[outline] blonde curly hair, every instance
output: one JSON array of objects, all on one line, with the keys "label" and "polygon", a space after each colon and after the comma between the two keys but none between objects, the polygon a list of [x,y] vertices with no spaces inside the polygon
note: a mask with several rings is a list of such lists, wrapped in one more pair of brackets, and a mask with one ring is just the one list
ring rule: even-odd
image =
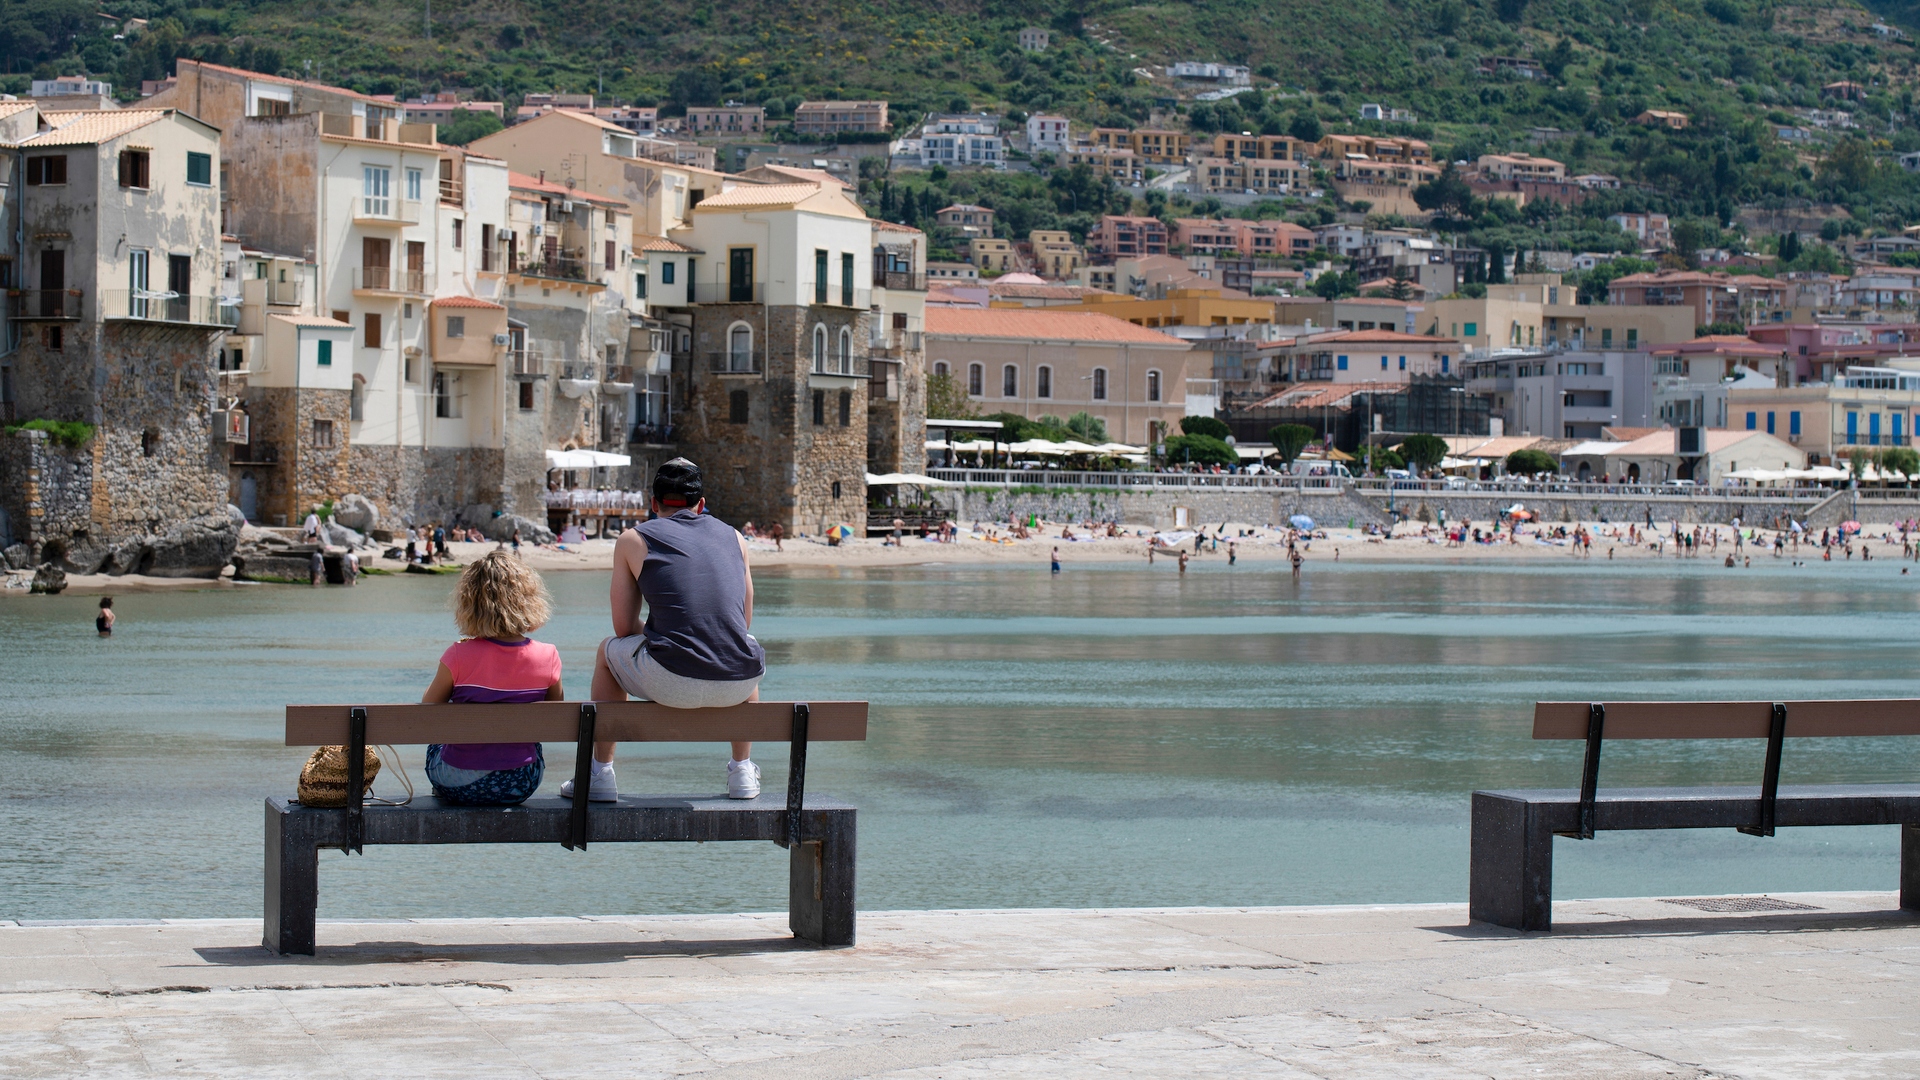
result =
[{"label": "blonde curly hair", "polygon": [[510,552],[495,550],[469,565],[463,572],[453,596],[454,619],[462,634],[472,638],[512,639],[524,636],[543,626],[551,617],[550,597],[539,574]]}]

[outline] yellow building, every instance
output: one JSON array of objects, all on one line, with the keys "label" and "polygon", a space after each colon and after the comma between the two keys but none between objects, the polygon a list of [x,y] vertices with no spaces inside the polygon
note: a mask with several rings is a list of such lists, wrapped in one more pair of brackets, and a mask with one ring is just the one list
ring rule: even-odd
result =
[{"label": "yellow building", "polygon": [[1185,133],[1162,129],[1095,128],[1092,134],[1092,143],[1097,148],[1129,151],[1140,161],[1152,164],[1175,165],[1184,164],[1189,150],[1190,137]]},{"label": "yellow building", "polygon": [[1091,295],[1079,304],[1058,306],[1052,310],[1094,311],[1114,316],[1143,327],[1212,326],[1273,323],[1275,309],[1271,300],[1224,296],[1220,289],[1170,289],[1164,299],[1141,299],[1118,294]]},{"label": "yellow building", "polygon": [[1005,239],[986,237],[976,237],[966,241],[966,260],[981,271],[998,273],[1013,270],[1015,257],[1012,243]]},{"label": "yellow building", "polygon": [[1455,297],[1429,302],[1422,325],[1428,332],[1454,337],[1473,350],[1560,345],[1576,348],[1634,351],[1693,340],[1696,331],[1693,308],[1681,305],[1590,305],[1580,303],[1575,286],[1561,284],[1557,274],[1542,274],[1522,283],[1487,286],[1487,296],[1477,299]]},{"label": "yellow building", "polygon": [[1028,241],[1035,273],[1045,278],[1060,279],[1070,276],[1086,262],[1084,251],[1072,241],[1071,234],[1064,230],[1034,230],[1029,233]]}]

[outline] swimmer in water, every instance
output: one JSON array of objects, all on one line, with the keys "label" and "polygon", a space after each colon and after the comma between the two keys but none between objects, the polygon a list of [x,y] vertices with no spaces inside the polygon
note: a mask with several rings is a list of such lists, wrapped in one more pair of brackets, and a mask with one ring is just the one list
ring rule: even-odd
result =
[{"label": "swimmer in water", "polygon": [[96,627],[97,635],[103,638],[110,637],[116,620],[116,616],[112,608],[112,597],[103,597],[99,603],[99,611],[96,617]]}]

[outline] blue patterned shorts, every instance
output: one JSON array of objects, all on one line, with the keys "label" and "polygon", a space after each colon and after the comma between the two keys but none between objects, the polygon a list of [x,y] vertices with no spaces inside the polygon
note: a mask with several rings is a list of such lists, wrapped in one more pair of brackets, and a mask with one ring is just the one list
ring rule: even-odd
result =
[{"label": "blue patterned shorts", "polygon": [[519,768],[508,770],[466,770],[445,764],[441,757],[443,745],[430,744],[427,751],[425,771],[437,798],[458,805],[485,806],[504,806],[521,804],[538,789],[544,775],[544,754],[536,745],[535,760]]}]

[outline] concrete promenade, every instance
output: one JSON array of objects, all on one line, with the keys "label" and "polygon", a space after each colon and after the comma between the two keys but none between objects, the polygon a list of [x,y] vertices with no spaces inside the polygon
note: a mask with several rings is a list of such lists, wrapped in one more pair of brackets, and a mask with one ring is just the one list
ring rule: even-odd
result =
[{"label": "concrete promenade", "polygon": [[1920,917],[1898,911],[1892,893],[1776,895],[1763,911],[1720,913],[1657,899],[1558,902],[1553,935],[1523,935],[1466,925],[1464,905],[1315,908],[863,913],[858,948],[830,952],[794,944],[778,915],[322,922],[318,958],[275,958],[260,947],[258,920],[0,925],[0,1077],[583,1077],[845,1078],[1186,1077],[1728,1077],[1803,1080],[1920,1076]]}]

